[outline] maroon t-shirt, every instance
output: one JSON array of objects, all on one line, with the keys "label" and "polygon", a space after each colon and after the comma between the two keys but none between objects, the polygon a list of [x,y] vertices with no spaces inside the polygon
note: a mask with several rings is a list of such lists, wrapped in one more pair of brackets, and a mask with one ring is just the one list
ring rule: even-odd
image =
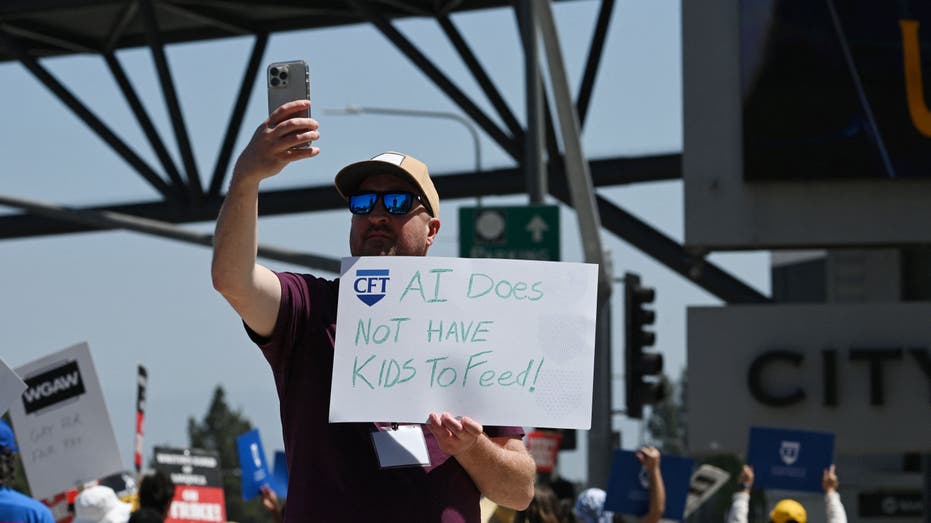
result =
[{"label": "maroon t-shirt", "polygon": [[[289,473],[289,491],[285,512],[285,522],[378,521],[459,523],[480,521],[480,492],[457,460],[442,452],[429,430],[423,428],[432,466],[380,469],[370,433],[378,428],[374,423],[328,423],[339,281],[291,273],[278,273],[282,289],[281,304],[274,332],[267,340],[246,329],[250,336],[261,348],[273,371],[280,402],[280,413]],[[485,427],[485,433],[491,437],[524,435],[521,427]]]}]

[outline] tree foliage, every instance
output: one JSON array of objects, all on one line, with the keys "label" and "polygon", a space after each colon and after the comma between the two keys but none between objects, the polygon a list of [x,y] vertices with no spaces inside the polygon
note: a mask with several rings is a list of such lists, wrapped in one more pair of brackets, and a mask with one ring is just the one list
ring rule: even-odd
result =
[{"label": "tree foliage", "polygon": [[188,433],[191,447],[218,452],[222,469],[224,495],[226,500],[227,520],[242,523],[264,523],[273,521],[270,515],[262,506],[260,498],[255,498],[246,503],[242,500],[240,473],[236,437],[252,429],[252,425],[240,411],[231,409],[226,400],[224,389],[219,384],[214,391],[213,398],[203,419],[199,422],[192,418],[188,419]]},{"label": "tree foliage", "polygon": [[653,406],[646,421],[646,426],[650,442],[665,454],[678,455],[685,455],[687,450],[687,417],[685,395],[687,384],[687,379],[685,371],[683,371],[678,384],[673,383],[664,373],[660,378],[660,384],[665,393],[665,398]]}]

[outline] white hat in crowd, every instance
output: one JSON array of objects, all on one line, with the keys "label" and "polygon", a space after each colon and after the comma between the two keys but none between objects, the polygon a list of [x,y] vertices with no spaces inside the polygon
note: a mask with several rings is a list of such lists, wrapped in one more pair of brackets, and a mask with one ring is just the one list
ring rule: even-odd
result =
[{"label": "white hat in crowd", "polygon": [[85,489],[78,494],[74,502],[75,517],[71,523],[126,523],[130,516],[132,506],[128,503],[120,501],[111,487],[97,485]]}]

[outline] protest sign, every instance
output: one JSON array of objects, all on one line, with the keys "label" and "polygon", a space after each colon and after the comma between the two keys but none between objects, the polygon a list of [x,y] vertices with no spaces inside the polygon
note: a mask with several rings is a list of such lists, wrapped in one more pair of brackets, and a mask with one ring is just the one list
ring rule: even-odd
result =
[{"label": "protest sign", "polygon": [[[640,463],[636,456],[636,452],[617,449],[614,453],[605,502],[605,509],[614,513],[641,516],[648,512],[650,499],[649,490],[650,485],[648,472]],[[666,496],[665,510],[662,517],[667,520],[682,520],[694,461],[688,458],[663,455],[660,462],[660,472],[663,478]]]},{"label": "protest sign", "polygon": [[270,474],[268,465],[262,445],[258,429],[254,429],[236,437],[236,441],[241,474],[241,490],[243,499],[247,501],[257,496],[261,487],[270,484]]},{"label": "protest sign", "polygon": [[535,463],[537,472],[552,472],[557,464],[562,436],[557,432],[536,430],[529,432],[526,436],[526,445],[527,449]]},{"label": "protest sign", "polygon": [[175,492],[165,523],[174,523],[226,522],[225,499],[222,485],[219,456],[218,452],[196,449],[155,447],[155,469],[167,473],[175,485]]},{"label": "protest sign", "polygon": [[690,480],[688,493],[683,518],[687,518],[722,487],[730,479],[730,474],[726,471],[708,464],[702,464],[693,474]]},{"label": "protest sign", "polygon": [[747,463],[754,468],[754,484],[755,488],[822,492],[823,471],[833,463],[834,447],[834,434],[830,433],[760,427],[751,427],[747,455]]},{"label": "protest sign", "polygon": [[448,412],[471,417],[484,424],[590,429],[597,283],[597,266],[590,264],[512,260],[415,257],[346,257],[342,264],[329,420],[333,422],[389,421],[423,423],[430,412]]},{"label": "protest sign", "polygon": [[17,374],[23,378],[27,387],[20,400],[11,405],[10,414],[19,445],[21,458],[32,495],[37,498],[49,498],[86,482],[93,481],[124,469],[115,436],[89,349],[85,342],[41,358],[16,369]]},{"label": "protest sign", "polygon": [[288,479],[289,477],[286,458],[284,451],[279,450],[274,453],[272,476],[270,480],[270,485],[280,499],[286,499],[288,494]]},{"label": "protest sign", "polygon": [[4,414],[12,403],[21,396],[22,392],[26,389],[26,385],[14,371],[0,358],[0,415]]}]

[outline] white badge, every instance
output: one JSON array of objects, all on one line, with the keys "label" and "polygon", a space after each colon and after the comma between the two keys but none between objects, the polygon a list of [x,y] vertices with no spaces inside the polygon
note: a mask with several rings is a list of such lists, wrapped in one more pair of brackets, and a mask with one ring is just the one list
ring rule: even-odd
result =
[{"label": "white badge", "polygon": [[382,468],[421,466],[430,466],[429,454],[423,432],[419,425],[402,425],[395,429],[391,427],[384,427],[372,433],[373,443]]}]

